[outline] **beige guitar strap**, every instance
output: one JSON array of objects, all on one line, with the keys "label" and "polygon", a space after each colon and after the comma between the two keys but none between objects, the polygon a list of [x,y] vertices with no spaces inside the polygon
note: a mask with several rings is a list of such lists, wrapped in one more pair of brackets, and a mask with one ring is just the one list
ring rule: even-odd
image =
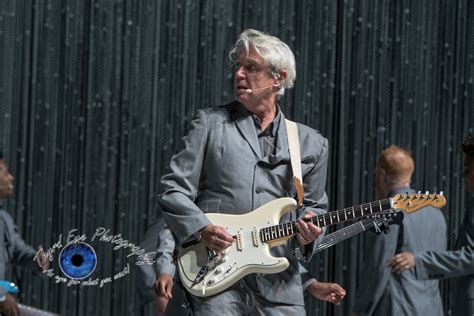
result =
[{"label": "beige guitar strap", "polygon": [[302,208],[304,196],[304,191],[302,177],[300,147],[298,132],[297,124],[295,122],[285,119],[288,141],[289,148],[290,158],[292,169],[294,186],[295,186],[297,194],[297,198],[298,208]]}]

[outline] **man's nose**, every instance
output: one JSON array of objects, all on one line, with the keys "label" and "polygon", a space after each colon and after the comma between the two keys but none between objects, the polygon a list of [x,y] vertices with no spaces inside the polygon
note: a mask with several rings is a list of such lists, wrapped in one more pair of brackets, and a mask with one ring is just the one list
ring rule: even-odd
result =
[{"label": "man's nose", "polygon": [[245,77],[245,71],[243,66],[238,67],[235,71],[235,73],[236,77],[241,78]]}]

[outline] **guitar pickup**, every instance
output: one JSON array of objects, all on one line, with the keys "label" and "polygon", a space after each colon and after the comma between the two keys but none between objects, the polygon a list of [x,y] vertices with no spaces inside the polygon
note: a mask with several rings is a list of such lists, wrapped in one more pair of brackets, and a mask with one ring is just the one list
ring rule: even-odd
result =
[{"label": "guitar pickup", "polygon": [[236,236],[236,240],[237,250],[242,251],[243,249],[243,242],[241,232],[239,231]]},{"label": "guitar pickup", "polygon": [[255,247],[258,247],[259,245],[259,236],[258,231],[256,227],[255,226],[252,232],[253,242],[253,243]]}]

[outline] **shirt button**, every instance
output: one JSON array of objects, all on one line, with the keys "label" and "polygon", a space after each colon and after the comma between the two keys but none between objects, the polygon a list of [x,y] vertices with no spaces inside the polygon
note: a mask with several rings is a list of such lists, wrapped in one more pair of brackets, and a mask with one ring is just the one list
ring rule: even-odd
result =
[{"label": "shirt button", "polygon": [[258,194],[262,193],[262,189],[263,188],[257,187],[255,191],[257,194]]}]

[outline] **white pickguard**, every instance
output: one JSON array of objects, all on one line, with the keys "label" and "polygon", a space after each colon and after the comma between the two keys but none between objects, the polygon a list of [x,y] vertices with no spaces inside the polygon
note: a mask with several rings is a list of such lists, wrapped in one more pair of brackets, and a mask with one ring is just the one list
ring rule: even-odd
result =
[{"label": "white pickguard", "polygon": [[[268,274],[281,272],[287,268],[289,264],[287,259],[283,257],[273,257],[270,253],[270,248],[287,241],[283,239],[280,243],[262,243],[260,237],[260,229],[273,225],[277,225],[281,217],[286,213],[292,211],[296,208],[296,201],[291,198],[281,198],[270,202],[249,213],[241,215],[234,215],[211,213],[206,214],[213,224],[224,228],[232,235],[237,236],[236,241],[227,249],[225,254],[221,254],[208,262],[208,253],[203,242],[188,247],[179,249],[177,266],[181,280],[184,286],[191,294],[202,297],[216,294],[228,288],[245,276],[252,273],[263,273]],[[206,265],[209,267],[207,273],[200,283],[193,284],[201,268]]]}]

